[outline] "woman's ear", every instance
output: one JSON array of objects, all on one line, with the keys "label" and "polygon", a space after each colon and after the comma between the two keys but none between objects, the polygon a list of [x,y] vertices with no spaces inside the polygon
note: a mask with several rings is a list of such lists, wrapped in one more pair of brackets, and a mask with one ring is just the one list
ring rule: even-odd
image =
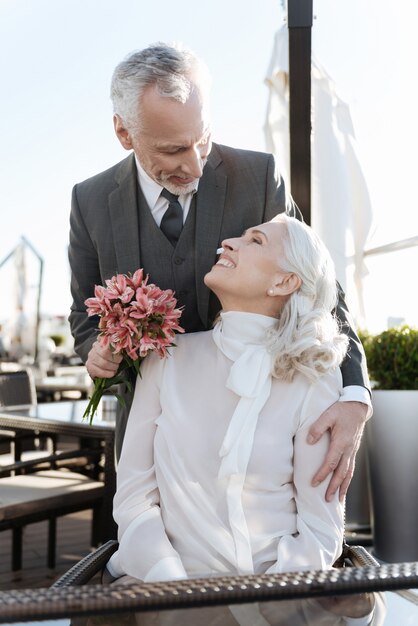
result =
[{"label": "woman's ear", "polygon": [[275,284],[270,288],[268,289],[267,294],[270,296],[288,296],[297,291],[301,287],[302,282],[299,276],[292,272],[290,273],[280,273],[276,278]]},{"label": "woman's ear", "polygon": [[133,147],[129,133],[119,115],[115,114],[113,117],[113,120],[115,132],[122,146],[127,150],[133,149]]}]

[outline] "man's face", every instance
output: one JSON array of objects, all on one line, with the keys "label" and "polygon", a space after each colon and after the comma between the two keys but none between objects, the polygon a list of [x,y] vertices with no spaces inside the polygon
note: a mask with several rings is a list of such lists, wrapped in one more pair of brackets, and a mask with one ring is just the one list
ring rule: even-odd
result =
[{"label": "man's face", "polygon": [[211,148],[210,127],[207,110],[201,94],[196,87],[185,104],[160,95],[154,85],[145,90],[141,102],[141,116],[139,129],[131,134],[125,129],[119,117],[115,115],[115,130],[123,146],[128,149],[133,148],[138,159],[145,172],[155,181],[177,195],[191,192],[195,190]]}]

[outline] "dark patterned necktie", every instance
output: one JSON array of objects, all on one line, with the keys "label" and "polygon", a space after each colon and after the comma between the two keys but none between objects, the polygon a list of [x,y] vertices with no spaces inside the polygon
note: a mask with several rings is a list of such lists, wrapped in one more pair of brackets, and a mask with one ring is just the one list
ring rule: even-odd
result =
[{"label": "dark patterned necktie", "polygon": [[161,221],[160,228],[171,244],[175,247],[180,236],[181,231],[183,227],[183,210],[177,196],[164,188],[160,195],[169,200],[169,205]]}]

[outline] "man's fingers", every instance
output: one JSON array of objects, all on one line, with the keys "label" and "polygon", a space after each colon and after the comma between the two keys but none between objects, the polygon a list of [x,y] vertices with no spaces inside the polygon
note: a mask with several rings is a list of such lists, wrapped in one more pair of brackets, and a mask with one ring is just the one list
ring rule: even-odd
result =
[{"label": "man's fingers", "polygon": [[317,486],[325,480],[328,475],[332,472],[336,471],[336,468],[338,468],[340,461],[343,455],[343,451],[331,446],[325,459],[324,462],[314,476],[312,480],[312,485]]},{"label": "man's fingers", "polygon": [[334,422],[329,419],[330,415],[330,410],[333,405],[323,413],[311,426],[308,432],[308,437],[307,439],[309,444],[313,444],[317,442],[323,435],[326,432],[332,427],[333,423]]},{"label": "man's fingers", "polygon": [[348,489],[354,474],[355,466],[355,461],[358,448],[360,444],[360,439],[353,453],[349,459],[349,463],[347,471],[345,476],[339,488],[339,498],[341,502],[342,502],[347,494]]},{"label": "man's fingers", "polygon": [[[351,461],[349,456],[343,455],[338,466],[333,475],[327,489],[326,494],[326,500],[331,501],[335,495],[339,488],[340,490],[343,483],[345,486],[345,493],[351,480],[353,471]],[[340,499],[341,497],[341,491],[340,493]]]},{"label": "man's fingers", "polygon": [[330,473],[333,473],[332,477],[328,486],[326,493],[326,500],[331,501],[339,488],[339,498],[341,502],[346,495],[349,486],[354,472],[355,462],[355,455],[359,446],[356,444],[352,454],[344,453],[344,450],[335,448],[332,443],[330,448],[323,464],[313,478],[312,485],[317,486],[325,480]]},{"label": "man's fingers", "polygon": [[111,350],[101,347],[96,341],[93,345],[89,353],[86,363],[86,367],[89,374],[92,378],[110,378],[115,375],[122,360],[122,356],[119,354],[114,354]]},{"label": "man's fingers", "polygon": [[117,366],[110,366],[107,361],[102,364],[98,363],[94,363],[87,361],[86,363],[86,367],[89,374],[93,379],[98,377],[103,378],[110,378],[114,376],[117,370]]},{"label": "man's fingers", "polygon": [[339,493],[339,499],[342,503],[347,494],[347,492],[353,476],[354,471],[349,471],[340,486]]},{"label": "man's fingers", "polygon": [[326,500],[331,501],[334,497],[336,492],[339,490],[339,497],[340,501],[343,501],[353,476],[355,464],[355,456],[351,456],[343,454],[332,476],[326,492]]},{"label": "man's fingers", "polygon": [[308,436],[308,443],[314,443],[323,435],[326,430],[330,431],[331,440],[329,449],[324,462],[316,473],[312,480],[312,485],[316,487],[332,474],[325,496],[327,501],[331,501],[339,489],[339,496],[342,501],[346,494],[354,471],[355,457],[360,444],[368,409],[366,405],[358,402],[350,401],[348,402],[336,402],[323,413],[311,427]]}]

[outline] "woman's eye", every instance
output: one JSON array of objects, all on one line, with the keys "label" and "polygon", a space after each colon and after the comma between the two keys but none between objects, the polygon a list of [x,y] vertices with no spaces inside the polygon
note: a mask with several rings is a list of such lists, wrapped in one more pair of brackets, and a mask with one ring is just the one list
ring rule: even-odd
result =
[{"label": "woman's eye", "polygon": [[262,243],[261,239],[257,237],[252,237],[251,240],[253,242],[261,245]]}]

